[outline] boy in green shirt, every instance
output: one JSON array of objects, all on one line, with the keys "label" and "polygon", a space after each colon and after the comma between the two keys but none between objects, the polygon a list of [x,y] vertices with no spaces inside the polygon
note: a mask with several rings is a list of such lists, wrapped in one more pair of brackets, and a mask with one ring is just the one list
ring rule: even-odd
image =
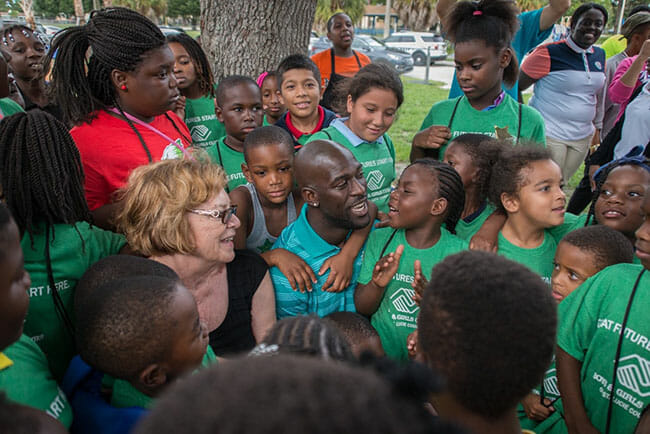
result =
[{"label": "boy in green shirt", "polygon": [[248,77],[237,75],[227,77],[219,83],[216,93],[217,106],[216,111],[217,118],[225,125],[226,134],[217,143],[208,147],[206,151],[213,162],[223,167],[226,173],[228,182],[226,190],[231,191],[238,186],[247,183],[241,167],[245,162],[243,151],[243,142],[248,133],[262,125],[263,110],[260,90],[256,83]]},{"label": "boy in green shirt", "polygon": [[[149,407],[152,399],[182,375],[191,372],[202,364],[208,365],[216,360],[214,353],[208,349],[208,334],[200,321],[193,295],[176,279],[151,275],[142,275],[135,277],[119,278],[98,286],[91,284],[75,302],[75,312],[78,323],[78,341],[81,358],[94,368],[114,378],[111,405],[118,407]],[[101,273],[94,272],[96,278],[102,278]]]},{"label": "boy in green shirt", "polygon": [[0,352],[0,389],[12,401],[42,410],[69,428],[72,422],[72,411],[64,394],[59,388],[50,371],[45,356],[35,343],[22,333],[24,320],[27,313],[29,298],[27,291],[30,285],[30,276],[24,268],[24,261],[19,239],[18,228],[5,205],[0,204]]},{"label": "boy in green shirt", "polygon": [[621,264],[609,267],[588,280],[560,304],[557,346],[557,366],[560,392],[562,396],[562,418],[559,414],[554,419],[555,425],[547,432],[559,432],[587,430],[602,432],[633,432],[643,410],[650,402],[648,390],[647,374],[650,363],[650,323],[647,319],[650,308],[650,275],[646,272],[650,267],[650,197],[646,195],[641,210],[645,220],[636,232],[636,255],[643,265]]},{"label": "boy in green shirt", "polygon": [[470,432],[516,434],[522,433],[516,414],[517,403],[537,384],[550,363],[555,340],[556,318],[556,305],[545,284],[527,268],[510,260],[487,252],[467,251],[448,257],[435,266],[431,274],[431,281],[424,291],[418,321],[418,350],[424,362],[446,379],[445,389],[431,396],[431,402],[441,418],[458,424]]}]

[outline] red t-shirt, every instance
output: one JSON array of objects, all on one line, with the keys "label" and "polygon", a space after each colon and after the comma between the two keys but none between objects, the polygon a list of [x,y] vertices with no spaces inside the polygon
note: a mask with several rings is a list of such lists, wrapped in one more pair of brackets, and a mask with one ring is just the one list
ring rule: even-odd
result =
[{"label": "red t-shirt", "polygon": [[[112,202],[112,194],[125,184],[131,171],[137,167],[149,163],[148,156],[137,135],[125,120],[117,118],[101,110],[90,124],[84,123],[71,129],[70,133],[79,150],[85,177],[85,192],[90,211]],[[154,161],[172,158],[179,158],[182,154],[178,147],[158,134],[138,124],[134,124],[146,144]],[[185,148],[191,144],[184,139],[190,137],[189,130],[183,121],[171,111],[167,113],[182,133],[182,136],[164,115],[158,116],[149,124]]]}]

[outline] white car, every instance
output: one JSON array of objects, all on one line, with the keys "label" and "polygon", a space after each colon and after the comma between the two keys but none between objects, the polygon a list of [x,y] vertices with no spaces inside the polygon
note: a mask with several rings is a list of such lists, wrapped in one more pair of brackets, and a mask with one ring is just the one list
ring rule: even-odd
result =
[{"label": "white car", "polygon": [[403,51],[410,54],[413,58],[414,64],[420,66],[425,65],[428,48],[431,63],[440,60],[446,59],[447,55],[447,45],[441,36],[435,35],[433,33],[421,32],[396,32],[383,41],[386,46]]}]

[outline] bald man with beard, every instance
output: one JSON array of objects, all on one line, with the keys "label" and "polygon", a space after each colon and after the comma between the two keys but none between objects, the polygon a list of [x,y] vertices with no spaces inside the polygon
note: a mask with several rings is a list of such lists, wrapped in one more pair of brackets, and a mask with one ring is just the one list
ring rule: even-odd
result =
[{"label": "bald man with beard", "polygon": [[[327,259],[339,253],[343,245],[355,230],[369,228],[376,212],[376,207],[367,201],[366,184],[361,165],[349,150],[333,141],[317,140],[302,148],[295,156],[294,171],[297,183],[305,203],[296,221],[284,229],[272,248],[283,248],[299,256],[316,272]],[[288,280],[277,267],[271,268],[270,272],[276,295],[276,309],[278,318],[314,313],[322,317],[336,311],[354,311],[354,290],[360,269],[363,250],[362,248],[354,260],[352,277],[349,285],[341,292],[329,292],[322,289],[330,272],[319,275],[310,292],[294,292]]]}]

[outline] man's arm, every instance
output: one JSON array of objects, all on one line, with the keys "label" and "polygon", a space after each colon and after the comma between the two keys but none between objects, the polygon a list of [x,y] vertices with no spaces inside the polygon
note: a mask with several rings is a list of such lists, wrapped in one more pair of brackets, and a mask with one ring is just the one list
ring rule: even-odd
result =
[{"label": "man's arm", "polygon": [[554,25],[566,12],[569,8],[571,4],[571,0],[549,0],[549,4],[544,7],[540,16],[540,20],[539,25],[540,31],[544,31]]}]

